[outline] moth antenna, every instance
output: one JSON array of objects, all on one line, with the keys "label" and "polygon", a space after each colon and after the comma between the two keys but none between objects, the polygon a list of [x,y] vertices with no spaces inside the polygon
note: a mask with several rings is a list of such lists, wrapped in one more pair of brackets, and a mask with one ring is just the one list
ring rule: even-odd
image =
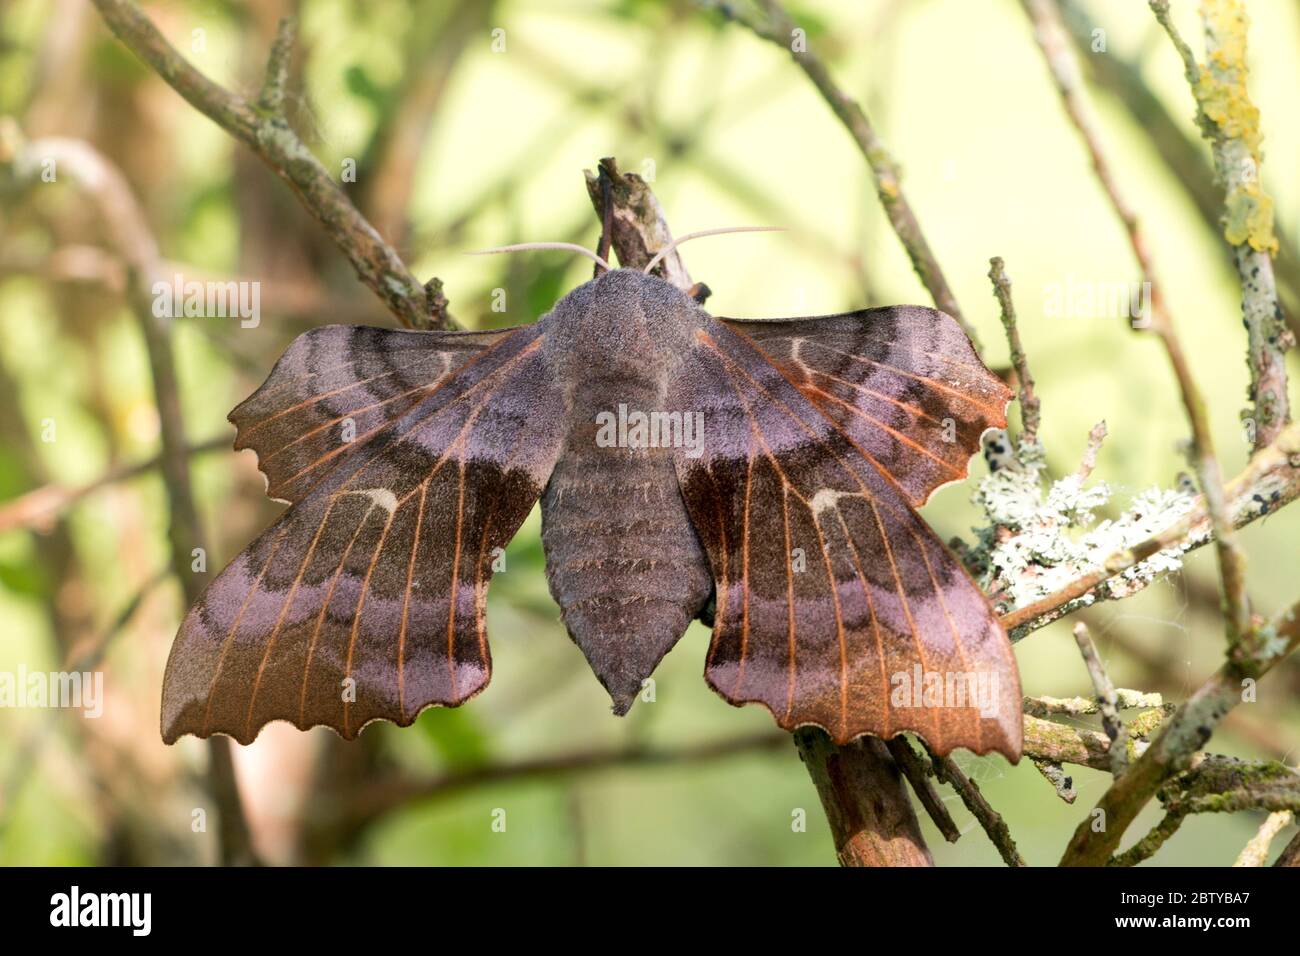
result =
[{"label": "moth antenna", "polygon": [[565,242],[531,242],[466,252],[465,255],[480,255],[497,254],[528,250],[542,250],[553,249],[566,250],[579,253],[588,257],[607,271],[612,270],[607,261],[586,247],[577,244]]},{"label": "moth antenna", "polygon": [[657,264],[682,244],[690,240],[703,237],[735,233],[785,231],[785,227],[748,226],[726,227],[692,232],[675,239],[653,257],[643,271],[647,276]]}]

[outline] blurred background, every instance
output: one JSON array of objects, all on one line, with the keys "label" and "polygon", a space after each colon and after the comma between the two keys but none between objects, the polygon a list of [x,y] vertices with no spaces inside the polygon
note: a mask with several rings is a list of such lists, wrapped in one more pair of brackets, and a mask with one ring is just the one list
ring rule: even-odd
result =
[{"label": "blurred background", "polygon": [[[595,243],[599,232],[581,174],[606,155],[650,181],[675,233],[736,224],[782,224],[789,233],[705,239],[682,250],[689,270],[712,289],[711,313],[747,317],[810,315],[880,304],[929,302],[881,211],[860,153],[787,53],[691,3],[630,0],[268,0],[264,2],[149,2],[145,12],[202,72],[254,98],[279,16],[301,19],[288,103],[291,123],[330,171],[357,170],[346,191],[421,279],[440,276],[457,320],[481,328],[530,323],[591,272],[589,261],[558,252],[469,259],[464,251],[526,240]],[[186,601],[169,570],[166,496],[156,468],[160,428],[145,344],[125,297],[125,265],[84,194],[62,181],[0,195],[0,671],[53,671],[80,661],[104,673],[104,714],[0,707],[0,864],[189,863],[217,860],[214,823],[195,833],[209,749],[192,737],[166,748],[157,733],[161,671]],[[656,697],[620,719],[563,629],[546,587],[536,512],[511,546],[488,603],[495,673],[488,691],[460,710],[430,709],[408,730],[376,723],[355,743],[277,723],[233,756],[256,845],[265,861],[392,864],[834,864],[830,835],[807,774],[762,708],[731,709],[701,679],[708,632],[697,622],[656,671]],[[806,3],[789,10],[845,89],[860,100],[903,169],[906,192],[992,366],[1008,360],[987,275],[989,256],[1005,257],[1041,401],[1048,460],[1059,473],[1073,469],[1096,421],[1110,427],[1095,474],[1114,488],[1114,512],[1140,490],[1174,485],[1187,425],[1161,348],[1103,309],[1055,309],[1063,289],[1138,281],[1129,245],[1064,114],[1021,5],[1013,0],[884,0]],[[282,182],[113,40],[87,0],[5,0],[0,28],[0,112],[27,136],[86,139],[118,166],[141,203],[165,259],[188,277],[260,281],[261,323],[246,329],[234,318],[177,319],[173,344],[196,494],[212,575],[276,516],[250,452],[233,453],[226,413],[257,386],[294,335],[322,323],[394,324]],[[1068,0],[1096,110],[1120,184],[1137,210],[1210,413],[1225,474],[1239,472],[1250,451],[1239,420],[1248,382],[1236,280],[1215,222],[1219,203],[1180,62],[1144,2]],[[1182,699],[1218,665],[1224,650],[1213,553],[1201,549],[1178,576],[1086,614],[1115,683]],[[1250,90],[1263,115],[1265,190],[1274,197],[1283,246],[1276,262],[1285,305],[1296,316],[1300,219],[1300,3],[1250,0]],[[1030,764],[959,754],[1032,863],[1052,864],[1110,776],[1071,767],[1080,801],[1067,807]],[[1300,665],[1287,663],[1215,733],[1212,750],[1247,756],[1300,760]],[[1288,508],[1244,531],[1253,604],[1267,614],[1297,599],[1300,509]],[[1092,692],[1066,621],[1017,645],[1025,693],[1061,697]],[[1194,816],[1155,859],[1164,864],[1229,864],[1263,818],[1260,814]],[[921,815],[939,864],[997,864],[998,856],[965,807],[948,798],[965,838],[948,845]],[[971,481],[941,490],[924,511],[943,539],[971,536],[976,459]],[[1201,54],[1194,3],[1175,0],[1176,20]],[[1134,840],[1160,817],[1153,804],[1129,833]],[[506,289],[506,311],[493,311],[493,289]]]}]

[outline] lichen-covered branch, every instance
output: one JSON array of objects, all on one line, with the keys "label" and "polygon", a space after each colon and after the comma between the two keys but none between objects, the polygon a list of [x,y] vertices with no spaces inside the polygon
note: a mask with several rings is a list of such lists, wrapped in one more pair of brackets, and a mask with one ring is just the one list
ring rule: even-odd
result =
[{"label": "lichen-covered branch", "polygon": [[1197,755],[1187,773],[1180,775],[1161,788],[1159,798],[1167,812],[1158,825],[1131,848],[1113,859],[1110,865],[1131,867],[1149,858],[1175,833],[1187,817],[1197,813],[1232,812],[1254,809],[1289,814],[1300,808],[1300,772],[1277,762],[1250,762],[1218,755]]},{"label": "lichen-covered branch", "polygon": [[107,25],[118,38],[187,101],[254,152],[293,188],[305,208],[318,222],[351,263],[361,281],[377,295],[404,326],[420,329],[448,327],[450,322],[438,279],[424,286],[409,271],[398,255],[354,206],[344,191],[290,127],[282,111],[287,62],[293,43],[293,21],[286,19],[281,23],[259,99],[255,104],[211,81],[188,62],[131,0],[92,0]]},{"label": "lichen-covered branch", "polygon": [[1091,817],[1080,823],[1061,860],[1062,865],[1103,865],[1110,860],[1129,825],[1166,780],[1186,769],[1221,719],[1242,700],[1243,682],[1260,678],[1300,644],[1300,603],[1296,603],[1259,630],[1262,638],[1257,655],[1247,668],[1246,663],[1231,659],[1190,697],[1166,723],[1153,742],[1103,796],[1096,806],[1105,827],[1094,831]]},{"label": "lichen-covered branch", "polygon": [[1230,644],[1242,641],[1250,630],[1250,610],[1245,591],[1244,556],[1235,542],[1224,501],[1222,471],[1215,454],[1204,398],[1192,373],[1155,271],[1153,259],[1133,208],[1124,197],[1101,142],[1100,134],[1087,100],[1078,63],[1055,0],[1022,0],[1022,4],[1034,25],[1035,34],[1067,114],[1083,140],[1097,177],[1123,226],[1149,292],[1150,312],[1148,323],[1137,327],[1153,331],[1163,344],[1176,379],[1192,433],[1193,462],[1215,533],[1215,541],[1223,585]]},{"label": "lichen-covered branch", "polygon": [[[1132,865],[1154,854],[1180,826],[1187,814],[1205,812],[1230,812],[1243,809],[1289,807],[1300,795],[1300,778],[1295,770],[1275,761],[1253,762],[1193,750],[1187,754],[1186,769],[1158,788],[1167,812],[1162,821],[1130,850],[1111,861],[1113,865]],[[1065,763],[1103,771],[1112,769],[1112,741],[1104,734],[1050,721],[1027,713],[1024,719],[1024,752],[1067,803],[1074,801],[1073,780],[1062,770]],[[1138,760],[1151,746],[1150,740],[1176,712],[1172,705],[1161,705],[1139,713],[1123,732],[1124,751],[1129,761]],[[1053,712],[1074,715],[1089,710],[1052,707]],[[1136,701],[1136,692],[1116,692],[1120,700]],[[1095,702],[1084,702],[1092,705],[1091,713],[1098,710]]]},{"label": "lichen-covered branch", "polygon": [[[1182,495],[1187,508],[1165,492],[1157,500],[1147,501],[1146,521],[1112,522],[1101,537],[1090,540],[1082,553],[1069,553],[1066,560],[1047,568],[1033,567],[1031,578],[1020,573],[1021,597],[1001,617],[1014,641],[1074,610],[1104,600],[1131,595],[1164,574],[1181,566],[1181,555],[1213,540],[1213,531],[1204,503],[1194,505]],[[1246,468],[1225,486],[1226,511],[1233,527],[1239,528],[1264,517],[1300,497],[1300,425],[1291,425],[1267,448],[1255,454]],[[1005,495],[1006,505],[1025,500],[1025,491]],[[1013,474],[1000,472],[988,478],[1004,483],[1015,478]],[[1151,529],[1133,539],[1129,531]],[[1152,505],[1158,523],[1151,528]]]},{"label": "lichen-covered branch", "polygon": [[1216,175],[1225,193],[1221,221],[1224,238],[1232,249],[1242,288],[1242,313],[1248,336],[1248,360],[1253,408],[1250,418],[1256,448],[1269,444],[1290,419],[1285,353],[1295,342],[1280,309],[1271,256],[1279,250],[1273,227],[1273,204],[1261,184],[1262,140],[1258,110],[1250,98],[1247,85],[1248,67],[1246,59],[1248,17],[1242,0],[1204,0],[1201,6],[1206,48],[1206,65],[1201,66],[1172,23],[1167,0],[1151,0],[1150,7],[1184,61],[1185,73],[1196,102],[1198,126],[1211,146]]},{"label": "lichen-covered branch", "polygon": [[[1070,716],[1075,717],[1100,713],[1101,709],[1097,698],[1058,698],[1047,696],[1025,697],[1023,701],[1024,713],[1038,718],[1049,718],[1053,716]],[[1114,704],[1117,709],[1141,709],[1164,706],[1162,695],[1158,693],[1149,693],[1123,688],[1113,688]]]},{"label": "lichen-covered branch", "polygon": [[1030,758],[1031,762],[1044,778],[1052,785],[1054,790],[1061,799],[1068,804],[1073,804],[1077,798],[1077,792],[1073,786],[1073,778],[1065,772],[1063,765],[1057,762],[1038,758]]},{"label": "lichen-covered branch", "polygon": [[[1071,764],[1109,772],[1111,765],[1111,739],[1103,733],[1086,730],[1027,714],[1023,717],[1024,737],[1023,753],[1032,760],[1058,764]],[[1149,744],[1148,738],[1156,732],[1172,711],[1171,704],[1142,710],[1126,727],[1124,736],[1126,755],[1129,760],[1134,760],[1143,753]]]},{"label": "lichen-covered branch", "polygon": [[[1151,89],[1144,74],[1145,47],[1138,46],[1133,53],[1126,53],[1112,45],[1102,54],[1091,54],[1098,25],[1090,10],[1077,0],[1060,0],[1065,22],[1095,84],[1114,96],[1125,108],[1172,174],[1172,180],[1190,200],[1203,221],[1215,232],[1220,232],[1223,209],[1223,193],[1215,181],[1215,170],[1200,141],[1184,131],[1158,94]],[[1299,329],[1296,310],[1300,303],[1300,263],[1293,255],[1272,262],[1288,327],[1293,339]],[[1274,232],[1283,250],[1296,247],[1294,237],[1286,235],[1281,222],[1274,222]],[[1234,270],[1237,266],[1233,249],[1225,243],[1226,260]]]}]

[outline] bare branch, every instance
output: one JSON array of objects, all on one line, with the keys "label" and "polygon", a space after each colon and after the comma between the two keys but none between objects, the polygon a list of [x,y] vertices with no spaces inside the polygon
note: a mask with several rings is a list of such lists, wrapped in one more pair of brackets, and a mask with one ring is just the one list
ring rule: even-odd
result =
[{"label": "bare branch", "polygon": [[1234,863],[1234,867],[1262,867],[1266,861],[1273,839],[1293,821],[1294,813],[1289,810],[1279,810],[1269,814],[1256,833],[1243,849]]},{"label": "bare branch", "polygon": [[270,67],[257,105],[209,80],[189,63],[130,0],[93,0],[103,19],[116,36],[186,100],[254,152],[293,187],[304,207],[320,224],[351,263],[361,281],[375,293],[404,326],[420,329],[450,326],[445,309],[409,271],[398,255],[354,206],[340,186],[292,130],[282,113],[285,73],[293,36],[292,22],[282,22],[272,52]]},{"label": "bare branch", "polygon": [[900,735],[886,741],[887,748],[928,814],[947,842],[956,843],[962,833],[948,812],[938,791],[930,778],[933,771],[913,748],[907,737]]},{"label": "bare branch", "polygon": [[[587,189],[597,216],[602,221],[602,234],[605,221],[609,217],[609,238],[623,268],[644,269],[659,251],[669,246],[673,239],[662,208],[650,187],[636,173],[621,173],[615,159],[608,157],[600,160],[597,173],[585,171]],[[675,249],[656,265],[653,273],[686,292],[693,284],[679,252]],[[605,206],[607,193],[613,205],[608,211]]]},{"label": "bare branch", "polygon": [[1016,371],[1018,382],[1018,398],[1021,410],[1022,431],[1021,442],[1028,444],[1037,443],[1037,433],[1041,418],[1040,403],[1034,389],[1034,382],[1020,338],[1011,291],[1011,282],[1006,274],[1003,259],[996,256],[990,259],[989,277],[993,284],[994,292],[1000,306],[1000,315],[1009,345],[1011,362]]},{"label": "bare branch", "polygon": [[1276,867],[1300,867],[1300,833],[1297,833],[1286,846],[1273,865]]},{"label": "bare branch", "polygon": [[1112,774],[1117,777],[1123,773],[1127,764],[1124,742],[1124,726],[1119,714],[1119,705],[1117,693],[1104,666],[1101,661],[1086,625],[1079,621],[1072,630],[1095,690],[1104,730],[1111,741],[1109,752]]},{"label": "bare branch", "polygon": [[1007,865],[1014,867],[1023,867],[1027,865],[1018,850],[1007,825],[1003,819],[987,802],[976,783],[963,774],[951,757],[939,757],[931,755],[937,778],[951,785],[985,831]]},{"label": "bare branch", "polygon": [[1107,434],[1107,426],[1104,420],[1095,424],[1089,433],[1086,449],[1080,464],[1075,473],[1081,483],[1089,478],[1095,468],[1099,452]]},{"label": "bare branch", "polygon": [[[172,320],[154,315],[152,289],[161,265],[158,247],[141,209],[120,171],[87,142],[49,137],[18,146],[12,166],[18,182],[24,185],[41,163],[50,160],[80,186],[96,207],[113,243],[128,265],[128,297],[145,341],[159,421],[162,448],[158,459],[169,506],[168,536],[172,568],[190,605],[200,599],[203,583],[191,569],[192,551],[205,545],[190,479],[189,458],[171,339]],[[227,737],[208,740],[209,788],[218,811],[221,855],[227,863],[257,863],[234,774]]]},{"label": "bare branch", "polygon": [[[74,486],[51,484],[36,488],[14,499],[0,508],[0,533],[16,528],[26,528],[42,532],[48,530],[59,515],[73,504],[107,486],[151,472],[158,467],[162,459],[161,454],[143,461],[110,469],[92,481]],[[231,439],[225,436],[191,444],[186,449],[186,454],[192,456],[218,450],[230,450]]]},{"label": "bare branch", "polygon": [[329,823],[316,825],[334,827],[352,835],[389,812],[415,803],[436,799],[492,783],[545,778],[624,767],[644,767],[712,762],[729,756],[777,749],[788,746],[789,734],[783,731],[767,731],[759,734],[670,749],[627,747],[589,749],[509,763],[491,763],[428,777],[396,776],[381,779],[359,791],[345,795],[343,804],[332,814],[325,808],[321,817]]},{"label": "bare branch", "polygon": [[[0,783],[0,837],[4,837],[15,804],[24,784],[30,779],[31,771],[48,744],[47,738],[54,728],[56,710],[49,710],[19,741],[10,759],[6,773]],[[68,650],[64,671],[79,672],[94,669],[103,659],[112,644],[131,622],[150,596],[168,576],[168,571],[160,571],[146,580],[106,627],[81,647]]]},{"label": "bare branch", "polygon": [[830,825],[840,865],[848,867],[873,866],[929,867],[934,865],[897,765],[883,742],[875,737],[865,737],[846,745],[837,745],[818,727],[804,727],[794,732],[796,746],[819,795]]},{"label": "bare branch", "polygon": [[796,42],[796,26],[782,6],[775,0],[756,0],[764,15],[744,7],[714,0],[698,0],[701,6],[712,9],[745,26],[758,36],[788,51],[849,133],[871,169],[877,194],[891,224],[903,245],[918,277],[929,293],[937,308],[955,318],[979,351],[978,338],[962,312],[937,260],[902,189],[899,170],[863,108],[838,86],[824,62],[803,43]]}]

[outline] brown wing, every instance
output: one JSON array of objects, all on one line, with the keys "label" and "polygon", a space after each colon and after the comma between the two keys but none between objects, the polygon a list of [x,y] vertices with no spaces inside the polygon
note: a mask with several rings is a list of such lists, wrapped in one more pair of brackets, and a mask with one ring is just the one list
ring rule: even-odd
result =
[{"label": "brown wing", "polygon": [[[675,461],[688,509],[711,561],[717,589],[717,611],[706,671],[708,682],[731,703],[758,701],[770,709],[782,727],[819,724],[841,743],[868,732],[886,739],[906,729],[921,734],[938,754],[963,746],[978,753],[998,751],[1015,761],[1022,749],[1019,682],[1009,642],[983,594],[908,503],[922,484],[892,477],[898,458],[879,464],[872,459],[878,448],[858,415],[833,420],[731,323],[708,322],[674,387],[677,404],[704,412],[706,452],[696,459],[680,453]],[[882,361],[901,370],[909,367],[909,350],[897,350]],[[810,319],[797,337],[808,343],[816,333]]]},{"label": "brown wing", "polygon": [[337,325],[314,329],[297,337],[281,357],[264,384],[231,412],[228,419],[238,427],[235,449],[254,448],[268,483],[268,496],[295,503],[385,427],[393,423],[438,388],[453,373],[514,330],[486,332],[420,332]]},{"label": "brown wing", "polygon": [[[503,334],[459,370],[424,388],[416,404],[336,459],[317,484],[224,570],[189,612],[174,642],[163,682],[162,734],[168,743],[185,734],[227,733],[242,743],[251,741],[265,723],[282,718],[303,729],[324,723],[350,739],[370,720],[384,718],[406,726],[429,704],[460,704],[487,684],[491,667],[483,617],[495,548],[503,548],[535,503],[560,453],[566,420],[563,402],[540,348],[546,334],[540,325]],[[343,373],[314,371],[308,364],[290,378],[330,383],[335,396],[348,393]],[[467,340],[462,336],[436,334],[424,340],[438,354]],[[314,402],[317,418],[329,418],[343,406]],[[380,370],[354,365],[372,390]],[[285,383],[279,401],[292,402],[304,393]],[[404,364],[406,376],[420,361]]]},{"label": "brown wing", "polygon": [[873,309],[822,317],[785,320],[724,320],[730,328],[746,336],[782,374],[898,484],[913,505],[921,505],[938,486],[966,478],[970,456],[979,449],[980,437],[987,428],[1006,426],[1005,410],[1012,393],[1002,381],[988,371],[955,321],[944,313],[917,305]]}]

